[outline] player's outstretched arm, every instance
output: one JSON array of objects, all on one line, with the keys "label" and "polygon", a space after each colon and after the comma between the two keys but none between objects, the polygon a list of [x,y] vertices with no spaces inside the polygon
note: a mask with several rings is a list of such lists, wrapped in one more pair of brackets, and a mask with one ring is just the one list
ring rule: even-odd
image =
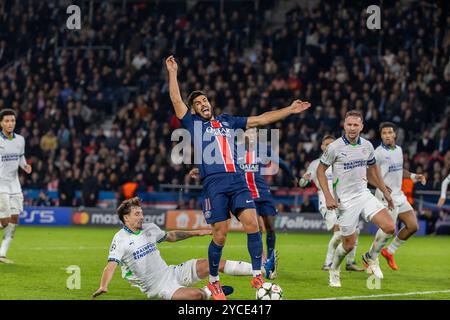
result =
[{"label": "player's outstretched arm", "polygon": [[304,102],[300,100],[296,100],[289,106],[278,110],[266,112],[260,115],[248,117],[247,124],[246,128],[260,127],[282,120],[291,115],[300,113],[310,108],[311,104],[308,102]]},{"label": "player's outstretched arm", "polygon": [[319,182],[322,191],[323,191],[325,198],[327,209],[332,210],[337,209],[337,204],[336,200],[332,196],[328,186],[328,181],[325,173],[328,168],[328,166],[321,162],[320,162],[317,169],[317,178]]},{"label": "player's outstretched arm", "polygon": [[107,292],[108,290],[108,286],[114,274],[117,264],[118,263],[114,261],[110,261],[106,266],[103,272],[101,281],[99,289],[97,289],[97,291],[93,293],[92,298],[95,298],[100,295]]},{"label": "player's outstretched arm", "polygon": [[411,178],[414,182],[419,181],[420,181],[422,185],[425,185],[426,183],[426,177],[422,174],[416,174],[412,173],[405,169],[403,169],[403,177],[407,178]]},{"label": "player's outstretched arm", "polygon": [[170,98],[174,108],[177,119],[182,119],[188,110],[187,106],[185,104],[182,99],[177,79],[178,66],[174,58],[171,54],[166,60],[166,67],[168,71],[169,83],[169,90]]},{"label": "player's outstretched arm", "polygon": [[167,233],[166,241],[169,242],[174,242],[187,239],[191,237],[198,236],[211,235],[213,231],[209,230],[202,230],[188,231],[178,230],[174,230]]},{"label": "player's outstretched arm", "polygon": [[377,188],[382,192],[384,197],[388,203],[388,205],[389,209],[393,209],[394,207],[393,201],[390,195],[390,191],[389,190],[384,183],[384,181],[382,177],[381,172],[377,164],[375,163],[376,164],[369,165],[367,171],[367,177],[370,184]]}]

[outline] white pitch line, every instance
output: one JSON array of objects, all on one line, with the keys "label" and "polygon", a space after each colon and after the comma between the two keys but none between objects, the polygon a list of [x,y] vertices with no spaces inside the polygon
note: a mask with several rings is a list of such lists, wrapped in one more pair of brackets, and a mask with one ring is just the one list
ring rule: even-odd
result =
[{"label": "white pitch line", "polygon": [[450,293],[450,290],[443,290],[439,291],[425,291],[413,292],[403,293],[383,294],[375,295],[355,296],[333,297],[326,298],[322,298],[308,299],[311,300],[336,300],[357,299],[369,298],[388,297],[404,296],[421,295],[426,295],[440,293]]}]

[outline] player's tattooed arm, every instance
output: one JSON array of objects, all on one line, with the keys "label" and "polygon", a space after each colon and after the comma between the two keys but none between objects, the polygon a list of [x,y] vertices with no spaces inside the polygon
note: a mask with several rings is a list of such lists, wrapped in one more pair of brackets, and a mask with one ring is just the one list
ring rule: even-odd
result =
[{"label": "player's tattooed arm", "polygon": [[182,240],[184,240],[191,237],[198,236],[211,235],[211,230],[200,230],[190,231],[174,230],[167,233],[166,241],[170,242],[174,242]]}]

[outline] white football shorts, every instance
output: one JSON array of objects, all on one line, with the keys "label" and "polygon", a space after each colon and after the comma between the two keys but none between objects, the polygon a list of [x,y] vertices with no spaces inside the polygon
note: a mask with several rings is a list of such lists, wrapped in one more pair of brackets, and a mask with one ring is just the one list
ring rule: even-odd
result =
[{"label": "white football shorts", "polygon": [[339,203],[337,213],[337,219],[341,232],[343,236],[349,236],[353,234],[358,226],[360,215],[368,222],[373,218],[373,216],[385,208],[381,202],[368,190],[366,190],[360,195],[347,201]]},{"label": "white football shorts", "polygon": [[170,265],[169,270],[165,275],[162,280],[159,286],[159,292],[157,295],[162,299],[167,300],[171,300],[173,295],[179,288],[192,286],[202,279],[198,278],[196,267],[197,263],[197,259],[192,259],[177,265]]}]

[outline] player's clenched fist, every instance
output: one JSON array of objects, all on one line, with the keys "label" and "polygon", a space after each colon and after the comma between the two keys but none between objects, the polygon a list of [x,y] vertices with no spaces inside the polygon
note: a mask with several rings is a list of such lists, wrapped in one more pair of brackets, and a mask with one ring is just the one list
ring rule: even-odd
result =
[{"label": "player's clenched fist", "polygon": [[174,57],[171,54],[166,60],[166,66],[168,71],[171,72],[177,72],[178,66]]},{"label": "player's clenched fist", "polygon": [[326,205],[327,209],[329,210],[333,210],[338,208],[336,200],[332,197],[325,197]]}]

